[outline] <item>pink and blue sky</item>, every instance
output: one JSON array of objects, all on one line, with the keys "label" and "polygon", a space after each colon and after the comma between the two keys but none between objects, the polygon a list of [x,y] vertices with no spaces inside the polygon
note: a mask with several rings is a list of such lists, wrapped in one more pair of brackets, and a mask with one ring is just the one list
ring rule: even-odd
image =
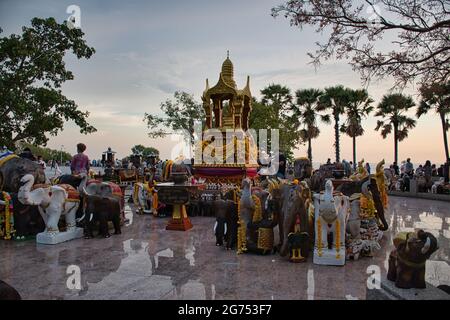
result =
[{"label": "pink and blue sky", "polygon": [[[169,137],[161,139],[150,139],[147,135],[147,128],[142,120],[145,112],[159,114],[161,102],[173,96],[175,89],[192,93],[199,102],[207,77],[212,85],[217,81],[221,65],[228,49],[235,68],[235,79],[239,87],[245,86],[246,75],[250,75],[252,94],[260,97],[260,90],[271,83],[279,83],[295,90],[303,88],[322,88],[339,84],[357,89],[362,85],[359,77],[345,61],[329,61],[316,70],[309,62],[307,53],[315,49],[314,43],[322,38],[311,29],[300,30],[289,26],[289,22],[281,16],[275,19],[270,14],[270,9],[282,0],[232,0],[226,1],[210,0],[114,1],[44,0],[40,1],[2,0],[0,4],[0,26],[3,30],[2,36],[20,32],[22,25],[28,25],[33,17],[54,17],[61,22],[67,19],[66,8],[73,3],[81,8],[81,26],[86,35],[87,43],[96,49],[96,54],[89,60],[78,60],[69,54],[66,60],[69,69],[73,71],[75,79],[64,84],[63,92],[77,103],[82,110],[89,110],[91,122],[99,131],[90,135],[82,135],[72,123],[68,123],[63,131],[56,137],[51,137],[48,146],[74,153],[77,142],[86,142],[90,158],[100,158],[102,153],[109,145],[118,152],[119,157],[128,155],[133,144],[142,144],[159,148],[162,158],[168,158],[175,143]],[[422,163],[428,159],[439,164],[444,161],[442,133],[438,116],[431,114],[421,118],[407,140],[399,144],[399,160],[410,156],[415,163]],[[358,147],[358,158],[364,157],[368,162],[376,162],[384,157],[389,164],[393,161],[393,141],[390,136],[384,141],[378,132],[374,131],[376,120],[373,115],[363,123],[366,129],[365,135],[357,139]],[[313,142],[313,156],[315,161],[324,162],[334,155],[333,125],[321,125],[321,136]],[[392,85],[391,78],[371,83],[367,89],[377,104]],[[342,158],[349,160],[352,156],[351,138],[342,135]],[[412,86],[404,90],[418,102],[417,89]],[[306,146],[300,144],[294,154],[301,156],[306,154]],[[385,39],[382,45],[389,49],[390,40]]]}]

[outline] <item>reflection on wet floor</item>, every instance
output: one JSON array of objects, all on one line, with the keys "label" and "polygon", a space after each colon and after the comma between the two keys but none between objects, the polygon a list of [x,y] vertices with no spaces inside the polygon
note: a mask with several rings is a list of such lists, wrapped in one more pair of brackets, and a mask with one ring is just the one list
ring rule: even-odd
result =
[{"label": "reflection on wet floor", "polygon": [[[186,232],[166,231],[165,226],[168,218],[155,218],[150,215],[136,215],[131,212],[132,205],[126,204],[126,216],[130,221],[123,229],[123,233],[107,239],[80,239],[53,246],[37,245],[34,241],[22,242],[0,241],[0,278],[15,287],[24,299],[264,299],[364,299],[366,295],[367,268],[372,265],[379,266],[382,273],[386,273],[389,253],[392,248],[391,240],[394,233],[421,228],[433,233],[438,239],[440,248],[427,263],[427,280],[434,285],[450,283],[449,251],[450,237],[450,206],[447,202],[391,197],[389,211],[390,228],[382,241],[382,249],[376,252],[374,258],[363,258],[358,261],[348,261],[344,267],[323,266],[313,265],[311,256],[307,263],[297,264],[290,263],[277,255],[261,256],[248,254],[237,256],[235,251],[228,251],[215,245],[213,233],[214,218],[202,217],[191,218],[195,228]],[[66,285],[68,276],[66,268],[70,265],[78,265],[81,271],[81,290],[69,290]]]}]

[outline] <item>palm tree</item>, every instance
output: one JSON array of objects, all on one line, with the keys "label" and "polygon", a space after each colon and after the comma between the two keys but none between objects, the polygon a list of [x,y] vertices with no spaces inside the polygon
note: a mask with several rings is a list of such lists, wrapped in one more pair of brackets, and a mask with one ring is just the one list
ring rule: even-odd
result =
[{"label": "palm tree", "polygon": [[324,94],[320,98],[319,104],[321,109],[330,109],[335,123],[334,127],[335,131],[335,144],[336,162],[340,162],[340,134],[339,125],[340,115],[344,114],[344,109],[348,102],[347,90],[341,85],[338,86],[326,88]]},{"label": "palm tree", "polygon": [[363,118],[367,117],[373,110],[375,108],[371,105],[373,101],[369,96],[367,90],[363,89],[357,90],[347,89],[348,95],[348,103],[345,107],[345,111],[347,118],[346,122],[341,126],[341,132],[345,133],[352,138],[353,142],[353,164],[356,169],[356,137],[364,135],[364,129],[361,124]]},{"label": "palm tree", "polygon": [[441,122],[443,132],[443,136],[445,152],[445,163],[449,164],[449,150],[447,136],[447,132],[450,126],[449,119],[448,121],[447,117],[450,113],[450,81],[443,84],[433,84],[429,86],[425,85],[420,88],[422,99],[416,114],[419,119],[423,114],[425,114],[432,109],[439,115]]},{"label": "palm tree", "polygon": [[408,137],[409,130],[415,127],[416,121],[404,114],[410,109],[415,106],[415,104],[411,96],[407,96],[400,93],[396,93],[392,94],[388,94],[383,96],[382,100],[378,106],[375,116],[383,118],[382,120],[378,120],[375,130],[377,131],[381,129],[381,134],[384,139],[393,131],[394,135],[394,161],[398,164],[398,143]]},{"label": "palm tree", "polygon": [[319,136],[320,130],[317,125],[317,119],[319,118],[326,123],[330,123],[330,119],[329,115],[322,115],[317,112],[322,111],[318,102],[320,97],[324,93],[318,89],[304,89],[296,91],[296,104],[292,105],[293,116],[295,119],[297,126],[301,125],[304,127],[300,131],[301,139],[308,142],[308,158],[312,164],[312,145],[311,141]]}]

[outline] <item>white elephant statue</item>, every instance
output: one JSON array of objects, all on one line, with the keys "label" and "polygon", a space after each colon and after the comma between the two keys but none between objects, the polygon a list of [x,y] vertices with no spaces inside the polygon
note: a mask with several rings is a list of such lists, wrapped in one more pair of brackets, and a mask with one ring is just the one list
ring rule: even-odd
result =
[{"label": "white elephant statue", "polygon": [[139,183],[134,183],[133,198],[134,204],[136,207],[138,214],[150,213],[156,216],[157,214],[157,196],[155,195],[156,191],[146,183]]},{"label": "white elephant statue", "polygon": [[346,224],[349,208],[349,198],[340,193],[336,195],[333,192],[333,185],[331,180],[327,180],[325,186],[325,192],[322,194],[314,194],[315,222],[315,241],[313,263],[323,265],[344,265],[346,257],[345,236]]},{"label": "white elephant statue", "polygon": [[350,211],[346,225],[346,230],[348,238],[346,242],[347,249],[346,250],[346,259],[349,260],[349,259],[358,260],[360,256],[361,251],[364,247],[364,242],[361,238],[361,229],[360,206],[360,194],[353,194],[350,198]]},{"label": "white elephant statue", "polygon": [[[36,185],[33,190],[34,180],[33,175],[27,174],[21,178],[21,185],[19,189],[18,196],[19,201],[25,205],[37,205],[46,226],[45,231],[37,235],[36,240],[38,243],[49,244],[55,244],[81,237],[83,236],[83,229],[76,227],[76,212],[80,204],[79,193],[76,189],[69,185],[63,184],[51,186],[45,185]],[[66,224],[66,231],[60,233],[58,225],[61,215],[64,215]]]}]

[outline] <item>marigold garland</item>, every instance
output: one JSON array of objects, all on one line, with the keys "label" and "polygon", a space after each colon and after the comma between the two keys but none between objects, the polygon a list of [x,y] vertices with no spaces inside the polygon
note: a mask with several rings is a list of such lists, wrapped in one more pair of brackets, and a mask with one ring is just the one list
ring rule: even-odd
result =
[{"label": "marigold garland", "polygon": [[340,224],[339,218],[337,218],[335,224],[336,236],[335,240],[336,254],[336,259],[340,259]]},{"label": "marigold garland", "polygon": [[317,246],[318,250],[318,256],[321,257],[322,255],[322,232],[321,217],[318,217],[317,222],[317,238],[318,242]]},{"label": "marigold garland", "polygon": [[255,205],[255,209],[252,216],[252,222],[255,223],[260,222],[262,219],[261,200],[257,195],[252,195],[252,199],[253,199]]},{"label": "marigold garland", "polygon": [[363,193],[360,199],[360,204],[361,214],[360,212],[361,219],[367,219],[374,218],[375,216],[375,207],[374,200],[371,198],[366,197]]},{"label": "marigold garland", "polygon": [[5,203],[4,208],[5,206],[4,213],[4,232],[0,230],[2,234],[1,234],[5,240],[10,240],[12,236],[15,232],[14,227],[13,208],[11,200],[11,196],[6,192],[2,192],[3,198]]}]

